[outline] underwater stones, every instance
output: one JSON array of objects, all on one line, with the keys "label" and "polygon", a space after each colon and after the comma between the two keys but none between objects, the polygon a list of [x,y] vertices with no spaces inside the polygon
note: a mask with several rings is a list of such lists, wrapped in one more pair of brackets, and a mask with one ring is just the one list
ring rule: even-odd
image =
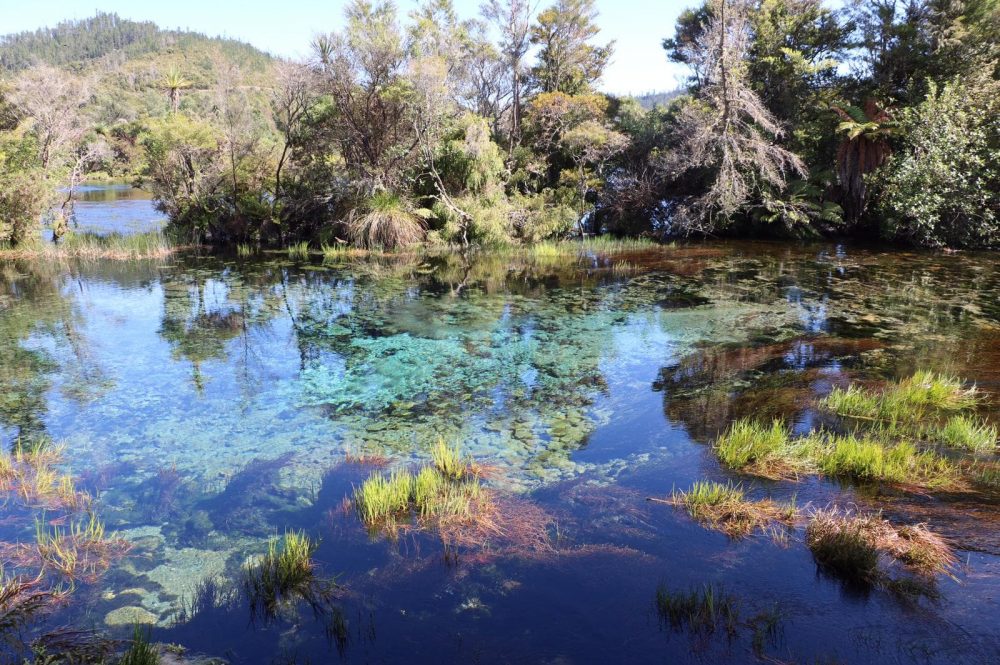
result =
[{"label": "underwater stones", "polygon": [[135,606],[124,606],[111,611],[105,616],[104,623],[108,626],[133,626],[138,624],[149,625],[154,625],[158,622],[159,617],[144,608]]},{"label": "underwater stones", "polygon": [[178,598],[189,598],[193,596],[198,583],[203,579],[221,576],[225,569],[228,552],[191,548],[175,549],[168,547],[164,550],[165,563],[147,572],[146,577],[161,586],[165,592]]}]

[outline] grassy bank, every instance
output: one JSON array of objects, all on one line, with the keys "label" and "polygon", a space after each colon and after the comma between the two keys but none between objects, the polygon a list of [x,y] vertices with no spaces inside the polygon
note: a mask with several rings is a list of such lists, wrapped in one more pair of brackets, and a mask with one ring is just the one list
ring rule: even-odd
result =
[{"label": "grassy bank", "polygon": [[75,233],[67,236],[58,243],[39,241],[14,247],[0,246],[0,259],[95,259],[130,260],[164,258],[182,248],[171,244],[161,232],[155,231],[146,233],[124,234],[115,233],[104,235],[89,233]]}]

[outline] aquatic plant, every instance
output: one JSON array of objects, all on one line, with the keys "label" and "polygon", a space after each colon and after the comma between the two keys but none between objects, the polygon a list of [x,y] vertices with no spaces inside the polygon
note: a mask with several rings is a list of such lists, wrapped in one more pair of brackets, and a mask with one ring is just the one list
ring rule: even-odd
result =
[{"label": "aquatic plant", "polygon": [[947,484],[955,480],[954,467],[945,459],[930,451],[919,451],[911,442],[903,441],[890,446],[873,438],[829,435],[825,447],[820,449],[817,462],[820,470],[827,475],[853,478],[864,481],[883,481],[899,483],[913,482],[932,486]]},{"label": "aquatic plant", "polygon": [[887,579],[889,575],[880,561],[883,555],[903,565],[909,570],[927,576],[948,572],[957,562],[950,546],[945,540],[921,524],[895,527],[878,513],[853,513],[832,508],[816,511],[811,517],[806,530],[806,543],[821,566],[855,582],[878,583]]},{"label": "aquatic plant", "polygon": [[768,499],[753,501],[747,500],[742,486],[730,483],[722,484],[709,481],[699,481],[694,483],[688,491],[674,491],[668,503],[685,508],[691,517],[698,521],[735,538],[747,536],[757,529],[766,530],[768,526],[777,523],[791,526],[798,513],[795,503],[781,504]]},{"label": "aquatic plant", "polygon": [[750,419],[737,420],[716,442],[715,449],[720,460],[725,464],[737,470],[741,470],[750,468],[765,475],[776,468],[785,465],[791,435],[786,425],[779,420],[773,420],[769,426]]},{"label": "aquatic plant", "polygon": [[239,243],[237,246],[237,256],[241,258],[248,258],[254,256],[257,252],[257,248],[252,245],[243,243]]},{"label": "aquatic plant", "polygon": [[671,591],[664,585],[659,586],[656,593],[655,605],[661,620],[676,630],[687,629],[695,633],[710,634],[722,627],[730,636],[736,634],[739,623],[738,603],[733,596],[725,594],[721,588],[707,584],[700,588],[682,592]]},{"label": "aquatic plant", "polygon": [[0,257],[19,258],[71,258],[90,259],[135,260],[151,258],[163,258],[172,254],[175,250],[163,234],[157,231],[141,233],[121,233],[99,234],[84,232],[71,233],[65,236],[59,244],[45,243],[35,247],[18,248],[10,250],[0,250]]},{"label": "aquatic plant", "polygon": [[963,382],[957,378],[928,371],[919,371],[911,376],[890,384],[878,391],[852,385],[845,389],[837,387],[826,397],[820,401],[820,406],[841,416],[880,421],[892,424],[917,424],[922,420],[937,413],[971,408],[980,401],[975,387],[965,388]]},{"label": "aquatic plant", "polygon": [[308,260],[310,255],[309,244],[306,240],[289,246],[285,249],[289,259],[303,261]]},{"label": "aquatic plant", "polygon": [[376,473],[369,477],[354,493],[354,504],[363,522],[370,527],[393,524],[398,516],[409,510],[414,484],[414,478],[410,472],[404,470],[393,472],[387,476],[381,473]]},{"label": "aquatic plant", "polygon": [[124,653],[118,662],[118,665],[159,665],[160,661],[160,656],[158,648],[150,642],[151,632],[149,628],[136,624],[133,630],[133,635],[129,647]]},{"label": "aquatic plant", "polygon": [[997,427],[967,415],[962,414],[953,416],[946,421],[942,426],[929,429],[926,435],[929,440],[941,443],[949,447],[963,449],[978,452],[990,452],[996,450],[1000,434]]},{"label": "aquatic plant", "polygon": [[50,610],[65,597],[65,593],[44,587],[42,576],[29,579],[20,576],[10,577],[0,567],[0,640],[17,633],[32,621]]},{"label": "aquatic plant", "polygon": [[437,442],[431,451],[431,459],[434,466],[441,475],[450,480],[459,481],[463,480],[469,472],[469,464],[462,456],[458,445],[451,447],[446,444],[444,440],[439,438]]},{"label": "aquatic plant", "polygon": [[879,573],[879,552],[872,536],[871,517],[853,517],[844,515],[834,511],[818,511],[812,517],[806,529],[806,543],[819,565],[835,573],[856,581],[870,583],[876,581]]},{"label": "aquatic plant", "polygon": [[80,579],[92,582],[108,569],[112,562],[128,553],[131,548],[130,543],[120,538],[106,536],[102,522],[91,512],[86,520],[72,522],[68,529],[57,526],[48,529],[40,519],[36,519],[36,542],[32,544],[20,544],[14,551],[14,561],[20,565],[37,565],[44,572],[51,572],[73,584]]},{"label": "aquatic plant", "polygon": [[267,553],[251,559],[243,567],[240,584],[243,592],[249,604],[252,620],[261,619],[269,621],[276,617],[282,605],[292,600],[302,600],[308,603],[317,614],[323,612],[335,588],[333,583],[319,578],[313,558],[318,544],[303,532],[289,531],[281,538],[269,538]]}]

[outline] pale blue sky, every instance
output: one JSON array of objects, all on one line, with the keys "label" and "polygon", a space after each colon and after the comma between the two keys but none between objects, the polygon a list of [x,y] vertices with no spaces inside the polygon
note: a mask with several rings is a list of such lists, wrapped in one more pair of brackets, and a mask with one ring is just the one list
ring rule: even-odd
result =
[{"label": "pale blue sky", "polygon": [[[151,20],[163,27],[186,28],[213,35],[223,35],[243,40],[278,55],[293,57],[304,54],[314,34],[338,29],[342,22],[343,0],[163,0],[152,2],[136,0],[0,0],[0,34],[51,26],[63,19],[91,17],[97,10],[117,13],[121,16],[139,20]],[[597,0],[603,39],[616,39],[615,57],[604,78],[603,89],[616,94],[668,90],[677,86],[683,70],[667,61],[660,45],[662,38],[671,34],[677,14],[698,0]],[[480,0],[453,0],[460,15],[466,18],[477,14]],[[416,0],[397,0],[397,5],[404,14],[417,5]],[[542,0],[542,8],[551,0]]]}]

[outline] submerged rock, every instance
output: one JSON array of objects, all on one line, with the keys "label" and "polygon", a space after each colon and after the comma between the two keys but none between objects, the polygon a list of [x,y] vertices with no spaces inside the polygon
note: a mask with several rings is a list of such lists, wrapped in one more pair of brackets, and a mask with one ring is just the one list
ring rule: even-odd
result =
[{"label": "submerged rock", "polygon": [[151,612],[141,607],[131,606],[124,606],[111,611],[105,616],[104,623],[109,626],[133,626],[138,624],[155,625],[160,618]]}]

